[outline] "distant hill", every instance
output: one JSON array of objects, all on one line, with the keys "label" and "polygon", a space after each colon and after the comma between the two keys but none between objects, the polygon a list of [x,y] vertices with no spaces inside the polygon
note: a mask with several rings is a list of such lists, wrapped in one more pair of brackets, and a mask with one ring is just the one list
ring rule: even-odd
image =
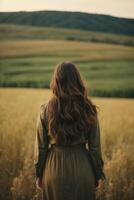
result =
[{"label": "distant hill", "polygon": [[73,12],[53,11],[34,11],[32,12],[0,12],[0,23],[16,24],[23,25],[29,25],[43,27],[57,27],[73,29],[79,29],[84,30],[101,32],[108,33],[112,33],[128,35],[134,35],[134,19],[130,19],[115,17],[107,15],[95,14],[91,14],[79,12]]}]

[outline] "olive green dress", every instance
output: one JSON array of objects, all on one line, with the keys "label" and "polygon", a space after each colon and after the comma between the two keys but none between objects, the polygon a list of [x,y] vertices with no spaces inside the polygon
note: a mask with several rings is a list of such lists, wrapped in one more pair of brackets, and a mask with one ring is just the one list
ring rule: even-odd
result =
[{"label": "olive green dress", "polygon": [[40,177],[42,180],[42,184],[43,200],[95,200],[95,188],[97,185],[99,179],[105,179],[105,175],[103,171],[103,166],[104,164],[102,159],[101,150],[100,139],[100,135],[99,120],[97,124],[93,129],[86,137],[83,133],[83,136],[76,141],[67,146],[61,145],[56,145],[54,139],[48,135],[47,118],[47,103],[41,105],[37,120],[36,135],[35,151],[34,157],[35,169],[36,177]]}]

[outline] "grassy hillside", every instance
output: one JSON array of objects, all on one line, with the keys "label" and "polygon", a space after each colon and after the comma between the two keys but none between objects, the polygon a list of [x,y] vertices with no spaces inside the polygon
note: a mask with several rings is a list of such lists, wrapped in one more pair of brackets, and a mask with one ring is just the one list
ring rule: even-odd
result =
[{"label": "grassy hillside", "polygon": [[110,43],[127,45],[132,46],[134,46],[134,36],[128,36],[115,34],[109,33],[104,33],[92,31],[87,31],[71,29],[58,28],[44,27],[46,28],[41,27],[25,26],[21,25],[5,24],[0,24],[0,40],[16,40],[23,39],[35,40],[40,39],[61,40],[80,41],[93,42]]},{"label": "grassy hillside", "polygon": [[129,35],[134,35],[134,19],[128,19],[98,14],[92,14],[77,12],[72,12],[52,11],[35,11],[31,12],[1,12],[0,15],[0,23],[7,23],[24,25],[28,25],[46,27],[59,27],[63,28],[87,30],[100,32],[113,33]]},{"label": "grassy hillside", "polygon": [[[35,129],[37,114],[39,110],[39,106],[50,98],[51,94],[49,90],[41,89],[36,90],[34,89],[18,89],[0,88],[0,136],[0,199],[3,200],[7,199],[10,200],[22,200],[41,199],[40,191],[35,188],[35,178],[33,158],[35,138]],[[105,98],[92,98],[93,102],[98,105],[100,109],[99,116],[103,156],[105,165],[105,173],[108,181],[104,184],[104,188],[102,188],[98,191],[97,200],[132,200],[133,196],[134,186],[132,176],[133,178],[133,171],[134,165],[132,153],[134,150],[134,137],[133,133],[134,127],[134,101],[129,99],[119,99],[113,98],[109,99]]]},{"label": "grassy hillside", "polygon": [[89,43],[75,41],[41,40],[15,40],[11,41],[1,41],[0,66],[0,87],[44,87],[48,88],[52,74],[54,66],[58,63],[64,60],[69,60],[74,62],[78,67],[83,76],[87,81],[88,88],[91,95],[98,96],[107,96],[130,97],[134,97],[134,48],[118,45],[99,44],[95,43],[87,42]]}]

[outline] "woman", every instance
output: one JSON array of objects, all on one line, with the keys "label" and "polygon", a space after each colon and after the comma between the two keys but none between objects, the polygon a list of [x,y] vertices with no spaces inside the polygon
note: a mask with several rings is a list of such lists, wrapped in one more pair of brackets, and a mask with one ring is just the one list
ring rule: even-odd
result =
[{"label": "woman", "polygon": [[103,165],[104,165],[101,152],[100,135],[100,131],[97,108],[88,97],[87,90],[85,87],[79,71],[73,63],[69,62],[61,62],[55,69],[50,85],[53,95],[49,101],[41,105],[37,122],[35,153],[35,161],[37,184],[43,191],[43,200],[95,200],[95,190],[98,185],[99,181],[105,179],[105,176],[103,170]]}]

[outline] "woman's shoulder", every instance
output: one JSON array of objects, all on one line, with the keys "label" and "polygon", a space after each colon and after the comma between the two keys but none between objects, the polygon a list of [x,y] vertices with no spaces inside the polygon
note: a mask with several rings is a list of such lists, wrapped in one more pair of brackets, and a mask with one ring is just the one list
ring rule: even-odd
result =
[{"label": "woman's shoulder", "polygon": [[48,100],[44,102],[40,105],[40,110],[45,110],[47,108],[49,101]]},{"label": "woman's shoulder", "polygon": [[40,114],[42,119],[46,119],[47,117],[48,109],[48,105],[49,101],[48,100],[44,102],[40,105]]}]

